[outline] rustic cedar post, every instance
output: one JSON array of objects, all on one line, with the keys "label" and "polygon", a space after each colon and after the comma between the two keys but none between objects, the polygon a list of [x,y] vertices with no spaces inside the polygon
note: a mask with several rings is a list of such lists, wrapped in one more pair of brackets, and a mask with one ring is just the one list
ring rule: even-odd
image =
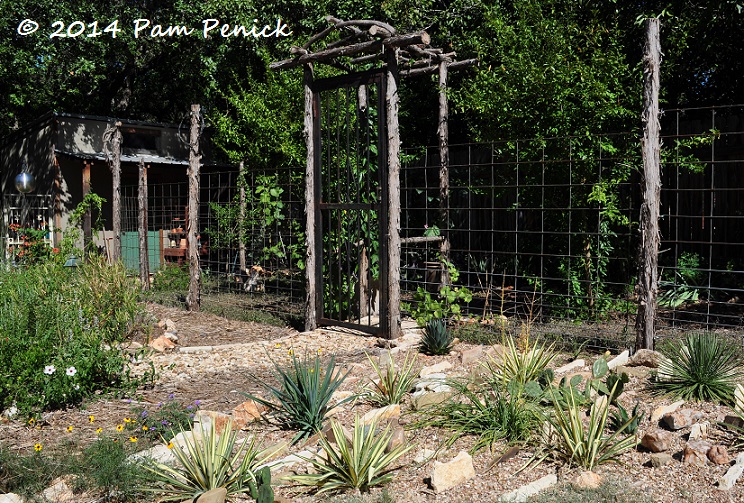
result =
[{"label": "rustic cedar post", "polygon": [[246,190],[244,163],[242,160],[239,165],[238,183],[239,191],[239,210],[238,233],[238,240],[239,262],[240,272],[242,273],[247,270],[246,255],[244,236],[246,212]]},{"label": "rustic cedar post", "polygon": [[440,218],[442,226],[442,239],[440,243],[440,255],[443,262],[441,276],[441,286],[450,285],[449,268],[447,264],[450,260],[449,221],[449,173],[448,169],[449,161],[448,132],[448,106],[447,89],[448,67],[446,61],[440,61],[439,66],[439,123],[437,132],[439,141],[440,167],[439,177],[440,191]]},{"label": "rustic cedar post", "polygon": [[387,237],[388,257],[388,280],[387,317],[383,322],[387,326],[381,327],[384,337],[395,339],[399,337],[401,324],[400,305],[400,257],[401,253],[400,224],[400,141],[398,115],[399,103],[398,86],[399,82],[398,57],[398,49],[390,49],[386,58],[387,65],[386,84],[387,145],[388,163],[388,233]]},{"label": "rustic cedar post", "polygon": [[304,64],[304,132],[307,150],[307,159],[305,183],[306,243],[306,262],[305,266],[306,292],[305,331],[309,331],[317,329],[318,298],[317,294],[316,247],[315,238],[317,230],[315,209],[316,205],[315,173],[316,167],[315,162],[314,133],[315,121],[313,89],[312,91],[313,73],[312,64]]},{"label": "rustic cedar post", "polygon": [[[90,244],[92,240],[92,225],[91,210],[88,206],[83,218],[83,247],[86,257],[90,250]],[[89,161],[85,161],[83,166],[82,179],[82,185],[83,199],[91,192],[91,167],[92,163]]]},{"label": "rustic cedar post", "polygon": [[201,285],[200,278],[199,249],[197,242],[197,233],[199,222],[198,214],[199,206],[199,180],[201,156],[199,152],[201,112],[199,104],[191,105],[191,119],[189,149],[189,164],[188,171],[189,191],[187,237],[190,281],[186,303],[188,311],[200,311],[200,289]]},{"label": "rustic cedar post", "polygon": [[139,246],[139,274],[142,290],[149,290],[149,274],[148,237],[148,198],[147,175],[147,169],[145,166],[144,159],[140,159],[139,166],[138,208],[139,208],[138,228]]},{"label": "rustic cedar post", "polygon": [[118,262],[121,258],[121,151],[122,143],[121,122],[117,121],[114,126],[115,128],[112,139],[113,146],[111,167],[112,175],[112,189],[113,193],[112,204],[112,219],[113,245],[111,253],[111,262]]},{"label": "rustic cedar post", "polygon": [[661,60],[660,37],[660,25],[658,17],[646,20],[647,39],[644,50],[643,63],[644,82],[642,119],[643,123],[643,137],[641,142],[644,171],[642,193],[643,201],[641,205],[640,220],[641,239],[639,263],[640,268],[637,289],[639,303],[636,321],[636,349],[654,349],[654,325],[656,310],[656,300],[658,288],[658,254],[660,239],[659,223],[660,207],[660,131],[658,98],[660,85],[659,69]]}]

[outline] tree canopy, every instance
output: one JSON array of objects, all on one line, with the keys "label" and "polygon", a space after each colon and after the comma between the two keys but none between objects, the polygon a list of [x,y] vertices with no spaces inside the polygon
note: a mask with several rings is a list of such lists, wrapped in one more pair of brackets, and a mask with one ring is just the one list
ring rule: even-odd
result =
[{"label": "tree canopy", "polygon": [[[423,0],[414,7],[402,0],[387,1],[273,0],[262,1],[210,0],[196,3],[185,0],[128,0],[63,2],[48,0],[6,0],[0,15],[0,89],[0,137],[50,110],[177,123],[185,117],[192,102],[205,106],[215,141],[228,161],[245,160],[257,166],[303,163],[301,70],[268,71],[269,62],[288,58],[290,46],[299,45],[326,26],[325,14],[347,19],[377,19],[395,25],[400,32],[425,30],[432,36],[432,45],[457,51],[459,59],[479,57],[479,67],[452,76],[452,140],[484,140],[581,134],[633,129],[639,123],[642,33],[638,20],[655,14],[663,20],[663,97],[667,107],[744,103],[744,44],[742,4],[731,0],[673,2],[655,1],[632,2],[576,0]],[[406,145],[434,143],[437,88],[430,78],[409,81],[403,88],[402,128]],[[202,36],[203,19],[219,19],[220,24],[275,25],[280,17],[292,35],[272,38]],[[191,35],[158,36],[153,27],[187,26],[195,30]],[[39,25],[35,33],[20,35],[21,23],[28,18]],[[147,19],[151,25],[134,38],[134,22]],[[61,34],[78,36],[50,37],[61,24]]]}]

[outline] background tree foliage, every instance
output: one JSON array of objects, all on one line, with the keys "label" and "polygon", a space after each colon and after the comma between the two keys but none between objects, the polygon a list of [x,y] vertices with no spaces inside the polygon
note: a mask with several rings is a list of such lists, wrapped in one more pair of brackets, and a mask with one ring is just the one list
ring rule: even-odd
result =
[{"label": "background tree foliage", "polygon": [[[301,71],[269,72],[268,63],[288,57],[290,45],[300,45],[325,26],[326,13],[346,19],[373,18],[389,22],[403,32],[424,29],[432,35],[433,45],[456,50],[459,58],[479,57],[479,67],[452,76],[453,115],[451,122],[453,141],[552,136],[636,128],[640,101],[640,57],[643,40],[639,17],[661,14],[663,21],[663,96],[668,106],[744,103],[744,45],[740,44],[744,30],[741,4],[731,0],[670,2],[658,1],[625,2],[581,0],[423,0],[414,7],[407,1],[268,0],[263,2],[228,0],[127,0],[63,2],[48,0],[6,0],[0,13],[0,137],[51,109],[177,123],[185,117],[190,103],[201,103],[207,110],[216,143],[229,161],[247,160],[250,166],[303,163]],[[294,32],[288,39],[174,37],[133,39],[132,21],[142,17],[164,26],[182,24],[200,29],[203,18],[216,18],[231,24],[273,23],[280,16]],[[403,89],[402,126],[406,145],[434,143],[436,108],[436,82],[426,78],[409,81]],[[51,22],[98,21],[100,30],[116,18],[122,31],[115,39],[110,36],[49,39]],[[19,21],[32,18],[42,26],[36,34],[22,37],[16,31]]]}]

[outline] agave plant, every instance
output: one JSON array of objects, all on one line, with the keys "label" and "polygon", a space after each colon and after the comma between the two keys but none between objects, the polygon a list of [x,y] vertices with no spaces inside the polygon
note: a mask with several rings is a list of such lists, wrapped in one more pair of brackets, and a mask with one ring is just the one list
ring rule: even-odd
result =
[{"label": "agave plant", "polygon": [[446,321],[440,318],[433,318],[426,323],[422,339],[419,348],[420,352],[429,355],[444,355],[449,354],[452,344],[454,338],[447,326]]},{"label": "agave plant", "polygon": [[[294,438],[293,443],[309,436],[322,429],[325,418],[330,408],[329,404],[334,392],[338,389],[348,374],[336,371],[334,355],[330,358],[324,369],[317,354],[311,362],[306,358],[300,359],[291,353],[291,366],[285,369],[274,362],[277,376],[280,383],[279,387],[263,384],[276,401],[267,400],[247,393],[243,394],[267,407],[269,411],[268,416],[276,421],[281,427],[298,431]],[[343,401],[352,400],[352,396]]]},{"label": "agave plant", "polygon": [[680,340],[672,341],[662,352],[666,357],[660,364],[653,386],[657,392],[688,400],[709,401],[730,403],[734,401],[735,383],[744,377],[743,359],[740,348],[724,338],[704,333],[692,333]]},{"label": "agave plant", "polygon": [[385,484],[392,479],[395,468],[390,468],[394,462],[415,446],[411,444],[398,446],[386,452],[392,433],[389,426],[378,432],[376,424],[364,425],[356,415],[350,444],[345,436],[342,425],[336,421],[331,420],[331,427],[338,446],[334,446],[323,434],[320,438],[320,443],[323,453],[318,457],[304,459],[313,465],[315,473],[296,475],[287,478],[303,485],[313,486],[318,489],[318,493],[339,491],[347,489],[354,489],[358,491],[365,491],[374,486]]}]

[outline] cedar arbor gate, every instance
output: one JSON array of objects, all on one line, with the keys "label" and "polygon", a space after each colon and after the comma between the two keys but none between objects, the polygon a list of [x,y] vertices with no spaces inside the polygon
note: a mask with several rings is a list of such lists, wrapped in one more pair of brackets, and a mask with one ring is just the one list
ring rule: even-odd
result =
[{"label": "cedar arbor gate", "polygon": [[[305,198],[307,250],[305,328],[310,331],[321,325],[341,326],[391,339],[400,336],[400,141],[398,119],[400,77],[412,77],[439,73],[440,201],[443,221],[447,221],[449,186],[448,176],[447,71],[474,65],[476,60],[454,61],[455,53],[431,47],[429,34],[423,32],[400,34],[389,24],[372,20],[341,20],[328,15],[329,27],[310,38],[303,47],[291,47],[292,59],[271,63],[271,69],[280,70],[302,66],[304,70],[304,131],[307,148]],[[342,70],[343,75],[314,80],[313,66],[317,62]],[[449,242],[445,233],[441,236],[408,238],[407,242],[439,241],[442,260],[448,260]],[[330,35],[338,35],[338,40],[327,42]],[[443,269],[443,283],[448,280]]]}]

